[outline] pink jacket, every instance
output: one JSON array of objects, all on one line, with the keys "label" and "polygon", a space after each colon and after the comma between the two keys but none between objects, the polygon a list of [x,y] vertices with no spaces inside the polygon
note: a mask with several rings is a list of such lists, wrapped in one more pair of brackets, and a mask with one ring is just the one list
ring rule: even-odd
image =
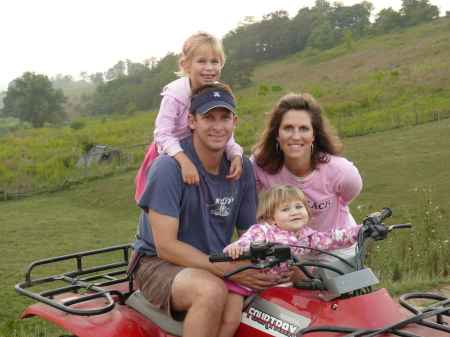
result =
[{"label": "pink jacket", "polygon": [[360,192],[362,188],[362,179],[356,167],[345,158],[330,155],[330,162],[319,164],[319,169],[313,177],[304,184],[300,184],[290,178],[289,172],[285,166],[276,174],[269,174],[256,164],[253,157],[251,157],[258,191],[259,195],[263,189],[267,190],[279,184],[292,184],[299,187],[304,194],[312,212],[313,219],[309,221],[308,226],[319,232],[324,232],[333,229],[340,229],[350,227],[349,209],[348,205]]},{"label": "pink jacket", "polygon": [[[248,251],[250,247],[250,243],[254,241],[276,242],[319,249],[326,251],[349,247],[357,242],[358,235],[361,225],[339,230],[332,230],[324,232],[316,232],[307,226],[302,228],[297,238],[293,232],[283,230],[274,225],[266,223],[254,225],[236,241],[225,248],[223,252],[226,252],[228,247],[232,245],[237,245],[243,247]],[[296,247],[291,247],[291,252],[299,257],[305,255],[316,252],[309,249]],[[275,274],[288,269],[286,267],[282,268],[275,268],[265,271],[266,273]]]}]

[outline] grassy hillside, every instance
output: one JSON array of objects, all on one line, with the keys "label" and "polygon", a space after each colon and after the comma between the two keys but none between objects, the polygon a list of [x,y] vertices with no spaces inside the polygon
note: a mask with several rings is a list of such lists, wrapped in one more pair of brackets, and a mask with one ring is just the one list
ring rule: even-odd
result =
[{"label": "grassy hillside", "polygon": [[[33,319],[19,325],[17,318],[21,311],[33,301],[16,294],[13,289],[15,284],[23,281],[25,269],[31,261],[92,249],[133,242],[140,211],[134,203],[134,179],[137,169],[130,169],[126,173],[68,188],[62,191],[16,201],[0,202],[0,253],[6,263],[0,265],[1,280],[0,285],[3,290],[0,296],[0,336],[7,325],[15,324],[23,327],[34,323]],[[351,210],[358,222],[362,221],[363,216],[374,210],[387,206],[393,210],[393,217],[386,222],[390,224],[412,222],[415,228],[413,232],[419,239],[420,231],[430,225],[425,220],[423,207],[430,205],[436,215],[430,214],[430,220],[438,238],[440,258],[450,259],[450,244],[443,241],[450,240],[450,219],[449,212],[450,179],[446,171],[450,158],[450,136],[450,121],[443,121],[343,140],[346,150],[345,157],[354,162],[363,177],[364,186],[362,192],[351,205]],[[387,240],[378,249],[373,251],[372,266],[390,292],[425,291],[427,287],[440,282],[450,281],[449,277],[442,274],[432,277],[433,282],[427,281],[430,262],[414,258],[421,272],[405,275],[401,280],[392,281],[395,259],[399,258],[405,240],[410,240],[411,230],[406,230],[402,233],[392,234],[393,241]],[[416,253],[431,243],[425,242],[410,242]]]},{"label": "grassy hillside", "polygon": [[[450,48],[450,19],[443,18],[427,24],[399,30],[385,35],[374,37],[366,37],[357,41],[349,49],[344,45],[319,53],[309,50],[298,54],[275,64],[268,64],[255,73],[254,82],[271,84],[278,83],[283,85],[287,91],[317,93],[323,104],[358,102],[368,100],[382,108],[386,108],[404,104],[412,100],[422,99],[431,94],[438,95],[446,91],[450,83],[450,74],[447,66],[450,62],[450,56],[447,52]],[[398,77],[390,73],[398,69]]]}]

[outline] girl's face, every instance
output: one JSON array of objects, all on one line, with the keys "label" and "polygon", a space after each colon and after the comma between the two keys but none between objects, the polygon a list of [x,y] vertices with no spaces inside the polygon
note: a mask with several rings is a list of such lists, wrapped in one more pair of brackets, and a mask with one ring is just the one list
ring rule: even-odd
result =
[{"label": "girl's face", "polygon": [[188,64],[183,60],[181,61],[181,65],[186,72],[189,73],[191,87],[192,91],[193,91],[203,85],[207,84],[211,84],[219,80],[221,74],[222,64],[219,57],[213,54],[213,50],[197,48],[193,52],[192,58]]},{"label": "girl's face", "polygon": [[302,201],[297,200],[293,200],[282,203],[276,207],[273,217],[274,219],[274,224],[282,230],[294,232],[295,235],[297,236],[302,228],[308,224],[309,218],[307,210],[305,206]]},{"label": "girl's face", "polygon": [[310,160],[310,149],[315,137],[310,115],[306,111],[291,109],[286,112],[283,117],[278,131],[278,135],[276,138],[280,145],[280,147],[284,154],[284,161],[295,160]]}]

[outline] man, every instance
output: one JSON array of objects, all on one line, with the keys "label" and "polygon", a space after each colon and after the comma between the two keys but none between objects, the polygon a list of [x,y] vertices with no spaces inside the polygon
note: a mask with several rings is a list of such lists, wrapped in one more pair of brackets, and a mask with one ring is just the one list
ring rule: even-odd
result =
[{"label": "man", "polygon": [[[140,260],[133,275],[143,295],[154,305],[170,315],[177,312],[187,312],[184,324],[183,337],[218,336],[222,315],[228,297],[228,290],[220,276],[248,262],[243,262],[234,264],[222,263],[210,264],[207,254],[220,252],[229,244],[235,228],[240,236],[256,221],[257,194],[251,164],[244,155],[241,178],[235,182],[227,178],[230,162],[224,153],[225,146],[232,135],[237,123],[234,101],[230,89],[224,84],[213,84],[201,87],[193,93],[188,121],[193,133],[192,137],[181,144],[184,152],[197,168],[200,176],[199,186],[184,184],[179,164],[170,156],[160,155],[148,168],[146,189],[139,202],[143,210],[139,225],[139,233],[133,247],[144,256]],[[262,291],[275,284],[274,275],[265,274],[255,270],[248,270],[229,278],[242,285]]]}]

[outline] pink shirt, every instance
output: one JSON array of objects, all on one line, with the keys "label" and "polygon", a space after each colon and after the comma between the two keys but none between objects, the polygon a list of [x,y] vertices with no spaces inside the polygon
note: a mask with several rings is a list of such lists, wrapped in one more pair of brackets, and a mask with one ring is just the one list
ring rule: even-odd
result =
[{"label": "pink shirt", "polygon": [[299,187],[303,192],[310,207],[313,217],[308,224],[313,230],[323,232],[333,229],[340,229],[350,227],[350,221],[348,204],[359,194],[362,188],[362,179],[356,167],[345,158],[330,155],[330,162],[319,164],[319,169],[312,178],[305,183],[301,184],[295,181],[290,177],[289,172],[285,166],[276,174],[270,174],[266,172],[255,163],[253,156],[251,157],[258,191],[259,195],[263,189],[269,189],[280,184],[292,184]]},{"label": "pink shirt", "polygon": [[[237,245],[245,248],[245,250],[249,250],[251,242],[256,241],[274,242],[320,249],[326,251],[331,251],[335,249],[345,248],[350,246],[357,242],[358,233],[362,225],[339,230],[339,229],[322,232],[317,232],[308,227],[303,227],[297,237],[292,232],[283,230],[274,225],[266,223],[254,225],[236,241],[225,248],[223,252],[226,252],[228,247],[232,245]],[[296,247],[291,247],[291,252],[298,256],[310,254],[316,252],[309,249]],[[281,271],[288,269],[286,268],[275,268],[265,271],[266,273],[277,274]]]},{"label": "pink shirt", "polygon": [[[185,76],[174,81],[165,86],[162,94],[163,98],[158,115],[156,120],[154,133],[155,141],[158,145],[158,149],[159,153],[165,153],[172,156],[183,150],[179,143],[191,136],[190,130],[187,117],[189,113],[191,89],[189,77]],[[235,143],[233,136],[226,145],[225,151],[229,160],[232,161],[237,154],[242,157],[243,151],[241,147]]]}]

